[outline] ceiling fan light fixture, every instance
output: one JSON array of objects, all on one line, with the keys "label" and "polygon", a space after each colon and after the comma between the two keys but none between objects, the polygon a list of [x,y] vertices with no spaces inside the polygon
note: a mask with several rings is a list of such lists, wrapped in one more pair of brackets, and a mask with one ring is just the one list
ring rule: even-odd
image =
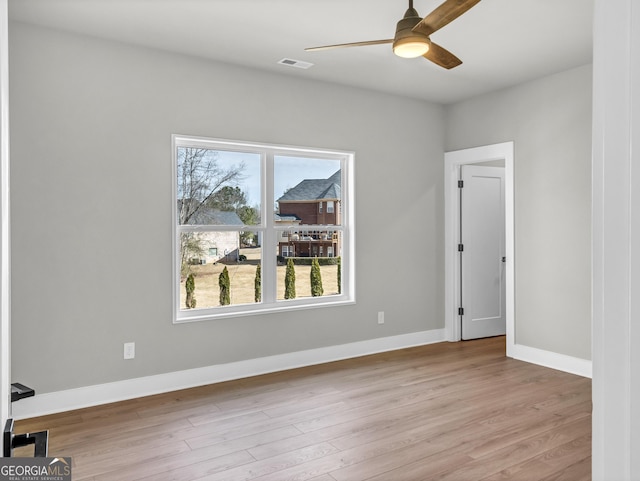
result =
[{"label": "ceiling fan light fixture", "polygon": [[430,41],[429,37],[421,33],[413,32],[413,28],[422,20],[410,2],[410,7],[405,13],[404,17],[397,23],[396,32],[393,43],[393,51],[397,56],[405,58],[414,58],[419,57],[427,53],[430,47]]},{"label": "ceiling fan light fixture", "polygon": [[424,38],[403,38],[394,43],[393,48],[395,55],[405,58],[414,58],[422,56],[428,52],[430,47],[430,42]]}]

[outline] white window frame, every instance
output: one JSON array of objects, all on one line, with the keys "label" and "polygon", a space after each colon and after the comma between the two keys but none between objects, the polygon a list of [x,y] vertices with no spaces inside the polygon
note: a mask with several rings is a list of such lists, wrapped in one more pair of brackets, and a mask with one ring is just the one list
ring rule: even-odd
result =
[{"label": "white window frame", "polygon": [[[355,239],[354,152],[218,139],[173,134],[172,139],[172,159],[173,163],[172,186],[172,249],[173,271],[172,275],[173,295],[173,323],[180,323],[261,314],[296,309],[307,309],[351,304],[355,304]],[[212,308],[180,309],[180,244],[178,239],[182,229],[178,226],[177,197],[177,151],[179,147],[197,147],[215,150],[232,150],[251,153],[259,153],[261,157],[261,224],[238,227],[233,225],[233,230],[248,230],[257,232],[262,239],[262,303],[218,306]],[[342,275],[341,293],[336,295],[277,300],[277,251],[279,235],[284,231],[301,228],[298,226],[276,226],[274,211],[274,158],[279,155],[308,158],[339,160],[341,164],[341,199],[342,217],[340,226],[331,226],[332,231],[342,233],[341,271]],[[326,230],[326,226],[310,226],[303,227],[309,230]],[[229,230],[229,226],[215,226],[223,230]]]}]

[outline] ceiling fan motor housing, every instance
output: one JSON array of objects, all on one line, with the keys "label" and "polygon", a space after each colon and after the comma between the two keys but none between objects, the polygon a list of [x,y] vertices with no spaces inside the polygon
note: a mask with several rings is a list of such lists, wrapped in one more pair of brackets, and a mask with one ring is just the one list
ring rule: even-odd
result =
[{"label": "ceiling fan motor housing", "polygon": [[393,43],[393,50],[397,53],[397,47],[408,44],[426,44],[428,48],[431,44],[429,37],[420,33],[413,32],[413,29],[422,19],[414,8],[409,8],[402,19],[397,23],[396,32]]}]

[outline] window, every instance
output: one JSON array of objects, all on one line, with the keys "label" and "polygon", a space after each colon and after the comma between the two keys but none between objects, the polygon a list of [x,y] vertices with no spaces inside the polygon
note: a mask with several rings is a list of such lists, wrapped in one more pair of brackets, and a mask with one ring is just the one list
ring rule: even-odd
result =
[{"label": "window", "polygon": [[[174,135],[173,139],[174,183],[174,321],[181,322],[253,314],[269,311],[327,306],[354,302],[353,159],[354,153],[199,138]],[[322,216],[322,209],[314,206],[325,204],[332,217]],[[295,271],[295,283],[287,282],[289,268]],[[321,281],[312,271],[319,268]]]}]

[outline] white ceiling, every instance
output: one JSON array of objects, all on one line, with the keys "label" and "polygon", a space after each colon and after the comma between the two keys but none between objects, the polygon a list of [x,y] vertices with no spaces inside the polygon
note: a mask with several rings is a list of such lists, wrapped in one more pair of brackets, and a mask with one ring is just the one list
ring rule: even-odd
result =
[{"label": "white ceiling", "polygon": [[[245,66],[298,77],[362,87],[446,104],[589,63],[592,57],[593,0],[483,0],[462,16],[432,35],[433,40],[464,60],[460,67],[447,71],[422,58],[402,59],[393,55],[390,44],[305,53],[304,47],[390,38],[394,35],[396,22],[402,17],[408,5],[406,0],[9,0],[9,12],[12,19]],[[444,0],[414,0],[414,6],[423,17]],[[314,63],[308,71],[277,64],[283,57]]]}]

